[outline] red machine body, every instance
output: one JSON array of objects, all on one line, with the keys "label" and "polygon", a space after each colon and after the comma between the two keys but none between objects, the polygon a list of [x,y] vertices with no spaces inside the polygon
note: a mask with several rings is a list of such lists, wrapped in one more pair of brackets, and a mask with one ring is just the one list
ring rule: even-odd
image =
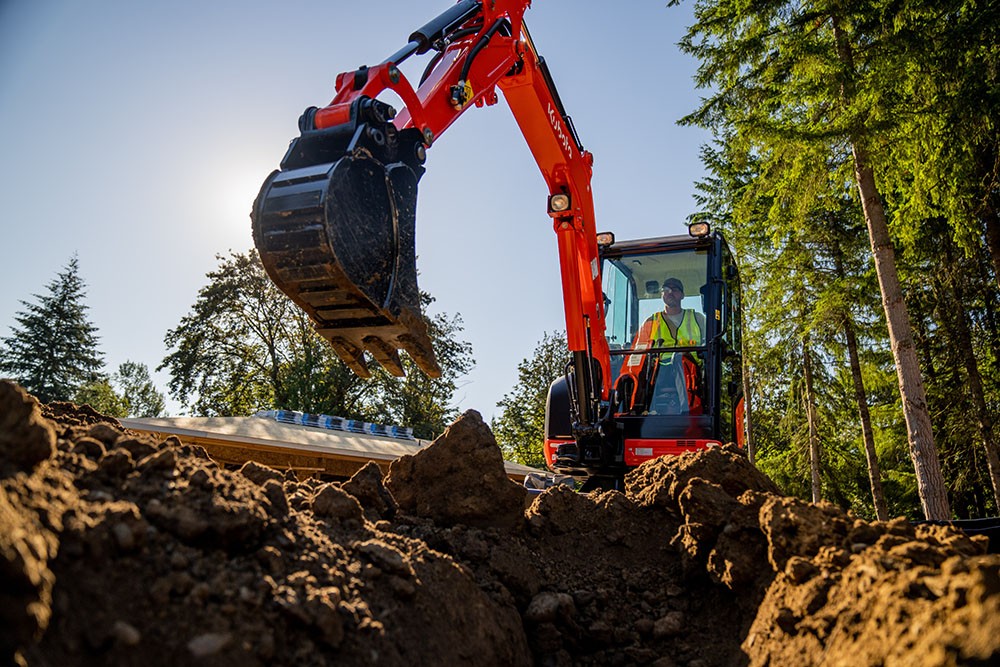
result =
[{"label": "red machine body", "polygon": [[[569,350],[584,353],[590,344],[595,359],[604,360],[604,379],[610,375],[601,308],[597,241],[593,200],[590,186],[593,158],[579,144],[543,62],[524,28],[523,15],[530,4],[529,0],[503,0],[483,4],[466,0],[455,6],[471,26],[441,50],[438,62],[416,91],[398,68],[398,59],[409,55],[408,48],[376,67],[337,75],[337,94],[328,106],[315,112],[315,128],[324,129],[348,122],[352,105],[360,98],[374,99],[386,89],[395,92],[406,106],[392,122],[398,129],[417,128],[428,147],[469,107],[496,104],[500,88],[548,186],[551,195],[569,195],[570,208],[551,212],[558,243]],[[423,29],[410,36],[415,54],[430,49],[431,30]],[[608,399],[608,382],[601,388],[602,398]]]},{"label": "red machine body", "polygon": [[[548,72],[523,23],[529,0],[462,0],[410,36],[408,44],[379,65],[340,74],[336,80],[336,95],[327,107],[307,109],[299,121],[301,136],[293,141],[278,171],[267,179],[253,208],[254,237],[265,267],[275,283],[309,314],[340,356],[359,374],[367,374],[366,352],[395,374],[403,373],[396,350],[402,348],[430,375],[439,372],[419,311],[413,244],[416,190],[428,149],[468,108],[497,103],[499,90],[509,106],[549,189],[548,210],[557,239],[570,363],[566,389],[572,441],[580,448],[563,448],[563,459],[576,459],[580,469],[631,466],[650,454],[703,446],[711,438],[655,439],[635,444],[615,433],[615,365],[606,333],[605,295],[602,290],[602,246],[598,242],[591,187],[593,157],[582,147]],[[415,89],[399,69],[401,61],[433,50],[434,55]],[[376,98],[389,89],[406,105],[399,113]],[[599,465],[583,462],[585,451],[599,451]]]}]

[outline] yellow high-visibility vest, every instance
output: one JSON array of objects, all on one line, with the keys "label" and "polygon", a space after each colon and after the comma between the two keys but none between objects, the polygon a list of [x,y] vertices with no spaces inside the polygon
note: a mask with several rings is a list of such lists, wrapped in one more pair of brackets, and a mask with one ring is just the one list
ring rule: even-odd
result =
[{"label": "yellow high-visibility vest", "polygon": [[695,311],[691,309],[684,309],[681,321],[676,330],[676,336],[670,332],[670,328],[663,312],[658,312],[653,315],[653,321],[649,339],[652,347],[698,346],[701,342],[702,332],[695,316]]},{"label": "yellow high-visibility vest", "polygon": [[[631,373],[637,373],[642,364],[644,357],[641,352],[652,347],[677,347],[696,346],[700,345],[703,332],[693,309],[684,309],[682,318],[675,335],[670,333],[670,328],[662,311],[656,313],[645,321],[636,338],[635,347],[637,354],[630,354],[624,369]],[[665,352],[660,355],[662,360],[668,361],[672,353]],[[700,360],[695,361],[700,364]]]}]

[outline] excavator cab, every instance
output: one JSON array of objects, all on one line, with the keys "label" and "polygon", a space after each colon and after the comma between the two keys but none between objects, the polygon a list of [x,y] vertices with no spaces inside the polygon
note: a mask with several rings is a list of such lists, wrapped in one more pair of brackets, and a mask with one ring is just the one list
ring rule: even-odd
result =
[{"label": "excavator cab", "polygon": [[555,472],[611,482],[620,480],[626,470],[663,454],[677,454],[742,439],[742,379],[739,283],[735,263],[722,236],[713,232],[700,237],[679,236],[614,243],[601,249],[601,277],[605,308],[606,335],[611,353],[612,392],[605,406],[604,447],[602,459],[572,461],[559,455],[560,447],[572,449],[567,414],[569,409],[559,381],[551,388],[546,416],[546,459]]},{"label": "excavator cab", "polygon": [[614,388],[615,404],[613,408],[615,415],[700,414],[704,399],[703,369],[708,325],[705,316],[708,271],[705,250],[689,249],[670,252],[655,252],[604,258],[604,289],[609,298],[606,310],[608,320],[607,337],[619,349],[611,354],[620,361],[612,365],[618,370]]}]

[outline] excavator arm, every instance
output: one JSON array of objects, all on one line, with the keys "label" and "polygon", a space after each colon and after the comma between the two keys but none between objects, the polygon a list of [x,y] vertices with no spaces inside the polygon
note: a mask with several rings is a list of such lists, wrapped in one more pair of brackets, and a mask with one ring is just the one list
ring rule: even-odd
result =
[{"label": "excavator arm", "polygon": [[[274,282],[312,317],[318,331],[357,374],[368,376],[365,351],[396,376],[404,373],[397,350],[404,349],[424,372],[435,377],[440,373],[420,310],[416,278],[414,238],[417,184],[424,171],[427,150],[468,108],[496,103],[501,90],[549,187],[548,211],[557,236],[569,350],[573,356],[571,377],[573,418],[580,437],[599,436],[599,401],[610,397],[610,356],[606,339],[591,182],[592,156],[582,148],[549,75],[528,34],[522,18],[530,0],[462,0],[410,36],[408,44],[379,65],[339,74],[334,98],[327,107],[306,109],[299,121],[300,136],[293,140],[280,166],[263,185],[252,212],[254,239],[265,267]],[[434,52],[416,90],[397,67],[407,58]],[[376,97],[389,89],[406,105],[399,113]]]}]

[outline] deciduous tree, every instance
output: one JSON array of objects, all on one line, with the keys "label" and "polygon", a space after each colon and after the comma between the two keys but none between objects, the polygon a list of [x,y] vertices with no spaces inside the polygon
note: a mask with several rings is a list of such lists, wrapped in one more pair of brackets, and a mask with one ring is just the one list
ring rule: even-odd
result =
[{"label": "deciduous tree", "polygon": [[151,378],[148,368],[145,364],[125,360],[111,377],[111,383],[118,391],[125,406],[125,416],[142,418],[159,417],[165,414],[165,397],[156,387]]},{"label": "deciduous tree", "polygon": [[[438,315],[427,321],[442,371],[440,379],[425,378],[408,358],[404,358],[407,377],[395,379],[374,363],[370,380],[359,379],[336,356],[328,344],[315,332],[309,319],[269,280],[256,252],[219,257],[220,267],[208,274],[209,284],[201,289],[192,310],[164,339],[171,351],[159,367],[170,371],[169,393],[200,415],[245,415],[264,408],[289,409],[381,423],[393,423],[411,427],[417,437],[430,438],[440,434],[456,413],[451,401],[459,379],[473,364],[470,344],[457,339],[462,330],[460,318]],[[421,295],[425,309],[432,302],[429,296]]]},{"label": "deciduous tree", "polygon": [[565,335],[561,332],[545,332],[530,358],[524,358],[518,366],[518,384],[497,403],[502,412],[492,420],[492,428],[501,448],[509,459],[529,466],[544,467],[544,429],[545,407],[549,388],[555,380],[565,375],[568,356]]}]

